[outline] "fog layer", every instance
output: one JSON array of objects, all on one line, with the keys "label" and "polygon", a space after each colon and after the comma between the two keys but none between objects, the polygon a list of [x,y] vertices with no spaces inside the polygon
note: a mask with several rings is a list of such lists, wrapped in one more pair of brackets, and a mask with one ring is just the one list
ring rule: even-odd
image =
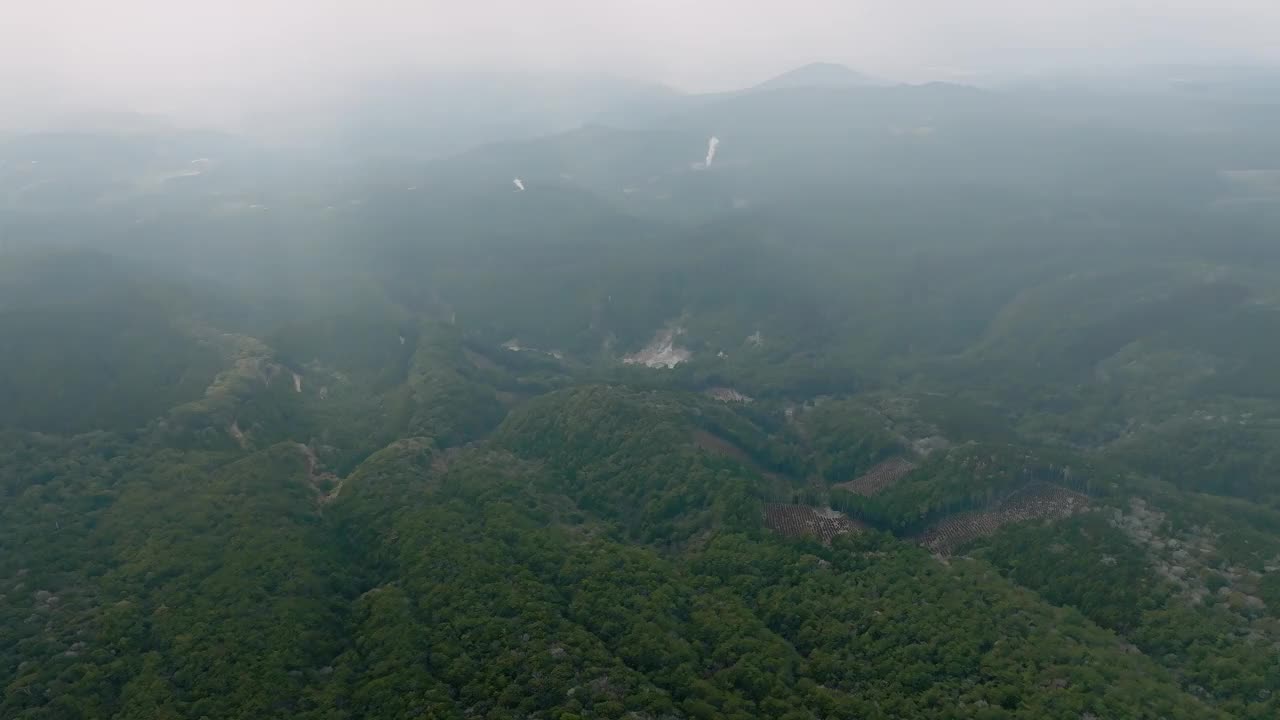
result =
[{"label": "fog layer", "polygon": [[39,3],[14,0],[0,15],[0,85],[7,119],[51,109],[126,109],[217,118],[233,117],[244,109],[329,100],[346,93],[372,74],[396,71],[514,70],[607,72],[699,91],[740,86],[814,59],[837,62],[895,79],[967,79],[982,74],[1023,72],[1064,65],[1275,61],[1280,54],[1274,28],[1280,25],[1280,5],[1266,0],[1173,0],[1156,4],[1140,0],[1087,0],[1046,3],[982,0],[966,3],[806,0],[741,3],[724,0],[677,1],[491,0],[475,3],[396,0],[269,0],[208,2],[59,0]]}]

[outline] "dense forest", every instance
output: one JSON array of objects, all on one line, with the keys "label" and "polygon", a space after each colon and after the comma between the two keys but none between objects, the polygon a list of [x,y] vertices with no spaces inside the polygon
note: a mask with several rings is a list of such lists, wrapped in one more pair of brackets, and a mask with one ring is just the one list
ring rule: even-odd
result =
[{"label": "dense forest", "polygon": [[647,109],[584,117],[578,130],[467,147],[431,160],[296,157],[238,137],[185,131],[40,133],[0,137],[0,716],[17,719],[356,718],[924,718],[1276,718],[1280,712],[1280,169],[1280,108],[1229,83],[1213,94],[1159,83],[1117,105],[1080,90],[808,82],[803,70],[777,83],[715,96],[644,96]]}]

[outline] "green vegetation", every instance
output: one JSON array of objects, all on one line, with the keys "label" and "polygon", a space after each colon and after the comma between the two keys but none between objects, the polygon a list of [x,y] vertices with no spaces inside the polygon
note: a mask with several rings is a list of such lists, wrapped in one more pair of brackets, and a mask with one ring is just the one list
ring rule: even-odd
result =
[{"label": "green vegetation", "polygon": [[[18,720],[197,718],[543,718],[850,718],[1272,718],[1280,716],[1280,340],[1280,200],[1257,175],[1280,163],[1274,108],[1179,96],[1134,98],[1122,112],[1061,90],[991,92],[955,86],[783,86],[715,97],[674,98],[627,124],[487,146],[436,163],[327,165],[194,136],[14,136],[0,144],[0,597],[0,717]],[[169,161],[225,152],[191,183],[143,183]],[[712,131],[725,145],[714,167],[697,166]]]}]

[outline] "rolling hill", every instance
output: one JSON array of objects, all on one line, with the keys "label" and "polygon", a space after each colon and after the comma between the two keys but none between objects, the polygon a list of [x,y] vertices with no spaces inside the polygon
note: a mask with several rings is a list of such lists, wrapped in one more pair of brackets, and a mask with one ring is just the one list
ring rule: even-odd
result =
[{"label": "rolling hill", "polygon": [[[0,252],[0,627],[0,716],[26,719],[235,717],[346,718],[1272,718],[1280,707],[1280,495],[1276,486],[1280,399],[1275,382],[1280,270],[1264,167],[1274,163],[1262,106],[1224,108],[1220,93],[1128,95],[1123,111],[1069,89],[876,84],[840,66],[812,65],[741,92],[693,97],[603,80],[522,84],[515,96],[487,77],[464,95],[483,118],[570,97],[516,127],[442,113],[460,135],[411,119],[444,85],[340,115],[362,139],[312,152],[170,130],[10,136],[0,148],[4,243]],[[1233,175],[1248,152],[1265,175]],[[450,154],[412,143],[447,138]]]}]

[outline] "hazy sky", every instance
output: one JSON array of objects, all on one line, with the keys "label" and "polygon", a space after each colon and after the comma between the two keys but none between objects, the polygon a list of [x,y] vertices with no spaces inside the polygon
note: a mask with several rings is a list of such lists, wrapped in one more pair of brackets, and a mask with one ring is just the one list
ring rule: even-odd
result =
[{"label": "hazy sky", "polygon": [[905,79],[960,78],[973,71],[1036,69],[1057,64],[1280,60],[1280,0],[0,0],[0,91],[13,109],[24,102],[70,98],[105,105],[177,106],[331,90],[352,77],[391,66],[418,68],[507,67],[600,70],[660,81],[686,89],[715,89],[752,82],[813,59],[843,62],[869,72]]}]

